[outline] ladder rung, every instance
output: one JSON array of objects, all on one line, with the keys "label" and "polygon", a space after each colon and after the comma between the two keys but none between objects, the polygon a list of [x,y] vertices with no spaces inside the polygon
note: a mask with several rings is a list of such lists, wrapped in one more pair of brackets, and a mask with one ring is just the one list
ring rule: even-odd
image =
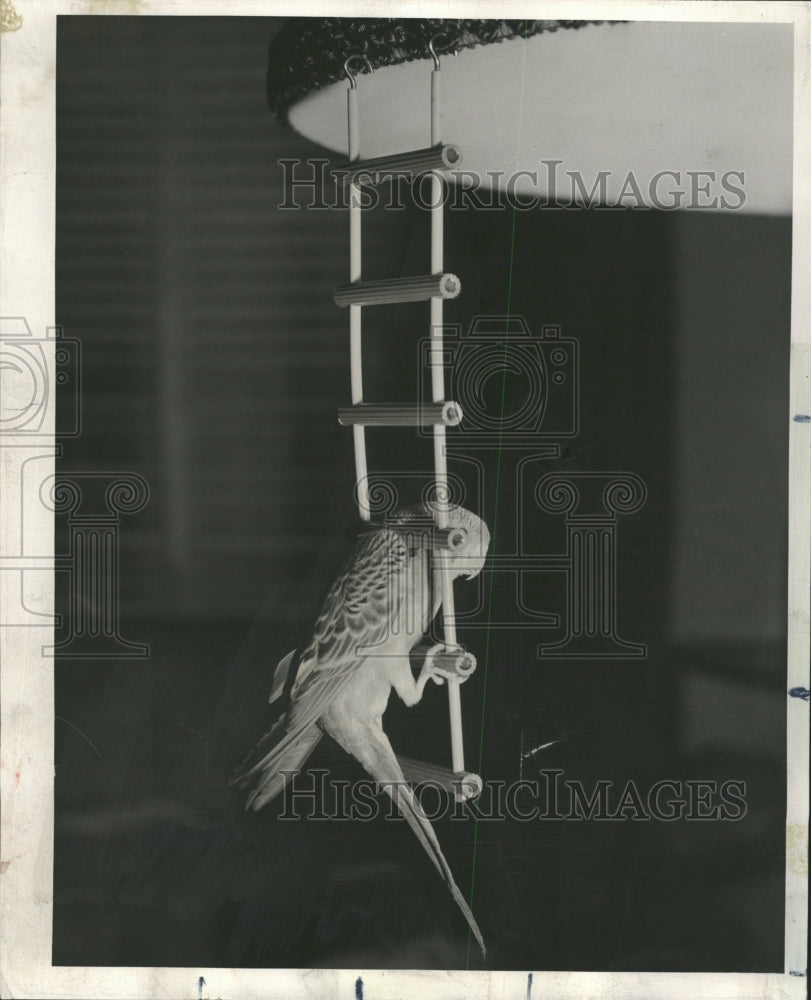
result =
[{"label": "ladder rung", "polygon": [[455,298],[461,290],[461,284],[458,278],[449,272],[440,274],[363,282],[342,285],[334,290],[333,297],[336,304],[341,307],[352,305],[359,305],[363,306],[426,300],[435,297],[446,299]]},{"label": "ladder rung", "polygon": [[443,643],[433,644],[426,642],[421,642],[411,651],[417,662],[423,662],[430,656],[433,665],[449,674],[453,675],[461,681],[467,679],[476,669],[477,661],[474,655],[460,646],[448,648]]},{"label": "ladder rung", "polygon": [[468,533],[466,529],[462,527],[436,529],[432,532],[431,541],[437,548],[444,549],[452,552],[456,552],[462,549],[466,543],[468,538]]},{"label": "ladder rung", "polygon": [[481,794],[483,783],[479,775],[467,772],[456,773],[451,769],[425,763],[406,757],[398,756],[398,760],[404,776],[410,784],[417,785],[430,782],[445,789],[463,800],[474,798]]},{"label": "ladder rung", "polygon": [[416,177],[434,170],[439,171],[449,170],[458,166],[462,158],[461,150],[456,145],[444,144],[393,155],[364,160],[358,160],[339,165],[331,172],[344,185],[356,180],[361,183],[379,183],[387,177],[405,176]]},{"label": "ladder rung", "polygon": [[[454,552],[458,552],[466,545],[468,538],[468,531],[461,526],[457,527],[440,529],[426,520],[426,524],[420,524],[405,526],[385,522],[360,521],[353,534],[359,535],[377,531],[393,531],[416,538],[421,544],[423,548]],[[427,652],[429,646],[426,646],[423,654]]]},{"label": "ladder rung", "polygon": [[446,402],[409,404],[359,404],[341,407],[338,412],[338,420],[341,425],[416,427],[435,425],[456,426],[462,421],[462,410],[458,403],[451,401]]}]

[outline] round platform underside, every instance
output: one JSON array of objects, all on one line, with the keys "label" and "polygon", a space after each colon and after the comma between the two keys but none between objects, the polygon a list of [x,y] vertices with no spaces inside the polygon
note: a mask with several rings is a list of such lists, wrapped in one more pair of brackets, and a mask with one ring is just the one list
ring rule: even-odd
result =
[{"label": "round platform underside", "polygon": [[[463,162],[451,176],[465,185],[507,188],[521,198],[665,208],[724,209],[781,215],[791,212],[792,92],[793,39],[790,25],[634,22],[510,39],[442,57],[444,141],[460,146]],[[430,146],[430,58],[377,69],[373,74],[358,76],[363,159]],[[297,101],[289,110],[289,122],[297,132],[346,157],[346,82],[339,82]]]}]

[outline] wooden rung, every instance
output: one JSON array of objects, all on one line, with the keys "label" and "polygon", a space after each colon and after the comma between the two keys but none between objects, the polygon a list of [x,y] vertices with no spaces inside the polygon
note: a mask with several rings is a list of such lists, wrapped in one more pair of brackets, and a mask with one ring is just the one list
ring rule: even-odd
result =
[{"label": "wooden rung", "polygon": [[482,780],[479,775],[467,772],[455,772],[450,769],[404,757],[398,755],[398,760],[406,780],[413,785],[428,783],[441,787],[462,800],[476,798],[481,794],[483,786]]},{"label": "wooden rung", "polygon": [[446,402],[409,404],[363,404],[341,407],[338,412],[339,424],[346,426],[352,425],[373,426],[416,427],[435,425],[456,426],[462,421],[462,410],[458,403],[451,401]]},{"label": "wooden rung", "polygon": [[409,277],[347,284],[340,286],[334,290],[333,297],[336,304],[341,307],[352,305],[364,306],[427,300],[434,297],[449,299],[457,297],[461,289],[461,283],[455,275],[447,273],[433,275]]},{"label": "wooden rung", "polygon": [[466,679],[475,671],[477,664],[475,656],[470,652],[459,646],[449,648],[443,643],[432,644],[425,642],[420,642],[411,653],[419,664],[430,658],[434,666],[461,681]]},{"label": "wooden rung", "polygon": [[412,538],[424,548],[444,550],[451,552],[459,552],[465,545],[469,537],[466,529],[462,527],[439,529],[426,521],[425,525],[420,524],[405,526],[398,524],[382,522],[361,521],[354,530],[355,535],[384,530],[393,531]]},{"label": "wooden rung", "polygon": [[359,183],[376,184],[389,177],[405,176],[413,178],[432,171],[443,171],[457,167],[462,160],[461,150],[455,145],[444,144],[393,155],[341,164],[331,172],[344,185],[354,181]]},{"label": "wooden rung", "polygon": [[432,541],[435,547],[447,550],[453,552],[457,552],[464,548],[468,538],[468,533],[466,529],[462,527],[453,527],[455,528],[434,529],[432,536]]}]

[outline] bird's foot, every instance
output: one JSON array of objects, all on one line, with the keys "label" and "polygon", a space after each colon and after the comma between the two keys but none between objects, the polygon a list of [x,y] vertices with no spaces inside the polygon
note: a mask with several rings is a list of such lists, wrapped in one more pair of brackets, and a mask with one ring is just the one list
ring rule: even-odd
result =
[{"label": "bird's foot", "polygon": [[476,667],[476,660],[473,655],[459,646],[448,646],[443,643],[439,643],[429,649],[425,656],[420,675],[420,680],[424,675],[426,682],[429,678],[439,685],[443,685],[447,679],[461,683],[466,680],[474,671]]}]

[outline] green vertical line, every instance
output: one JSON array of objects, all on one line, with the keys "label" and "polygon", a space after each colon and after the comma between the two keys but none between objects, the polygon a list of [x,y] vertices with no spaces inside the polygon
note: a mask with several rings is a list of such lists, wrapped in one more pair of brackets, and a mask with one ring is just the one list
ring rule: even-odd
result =
[{"label": "green vertical line", "polygon": [[[508,324],[504,341],[504,361],[502,377],[496,472],[496,488],[493,515],[493,529],[491,539],[491,551],[495,554],[497,538],[503,442],[503,419],[505,410],[509,329]],[[477,773],[482,771],[488,672],[491,642],[491,625],[493,610],[494,586],[494,575],[491,571],[488,595],[487,624],[484,655],[480,734]],[[510,316],[515,251],[517,208],[513,206],[507,288],[507,315]],[[473,852],[470,884],[469,903],[472,910],[474,899],[479,821],[477,813],[474,818]],[[520,152],[523,120],[523,101],[525,85],[526,59],[526,43],[523,52],[521,76],[521,86],[519,90],[519,114],[517,152]],[[470,958],[472,939],[472,931],[468,929],[466,968],[470,969]],[[530,22],[525,20],[524,33],[525,44]]]}]

